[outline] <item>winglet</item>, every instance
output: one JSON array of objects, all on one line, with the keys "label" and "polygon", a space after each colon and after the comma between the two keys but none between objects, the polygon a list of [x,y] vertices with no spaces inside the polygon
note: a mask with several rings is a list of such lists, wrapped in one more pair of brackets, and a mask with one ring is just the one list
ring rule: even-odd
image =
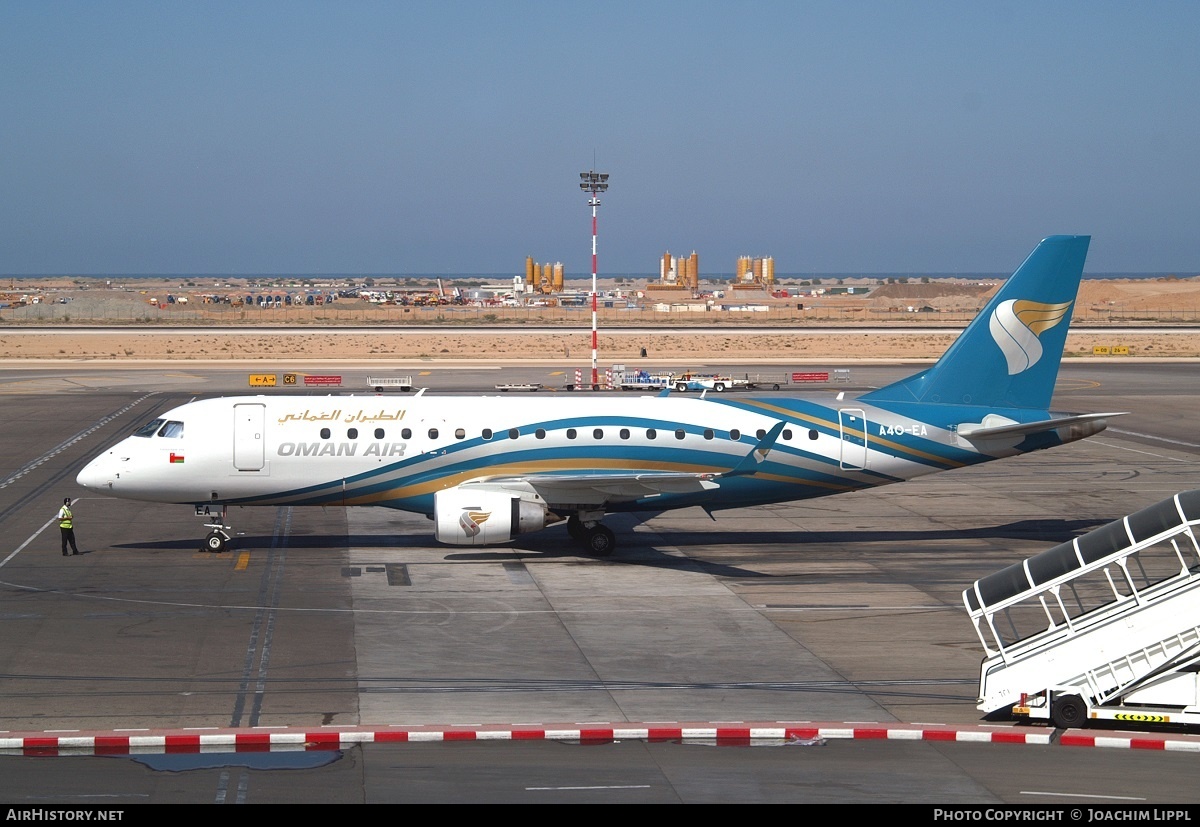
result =
[{"label": "winglet", "polygon": [[744,458],[730,471],[720,474],[721,477],[738,476],[752,474],[758,470],[758,466],[764,461],[780,436],[787,422],[781,421],[774,425]]}]

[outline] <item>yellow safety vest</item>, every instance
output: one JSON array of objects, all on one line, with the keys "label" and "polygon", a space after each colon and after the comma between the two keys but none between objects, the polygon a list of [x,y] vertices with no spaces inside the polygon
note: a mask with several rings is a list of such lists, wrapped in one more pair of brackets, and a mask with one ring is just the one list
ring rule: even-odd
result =
[{"label": "yellow safety vest", "polygon": [[73,527],[72,518],[72,512],[68,507],[64,506],[60,511],[59,520],[59,526],[63,529],[70,529]]}]

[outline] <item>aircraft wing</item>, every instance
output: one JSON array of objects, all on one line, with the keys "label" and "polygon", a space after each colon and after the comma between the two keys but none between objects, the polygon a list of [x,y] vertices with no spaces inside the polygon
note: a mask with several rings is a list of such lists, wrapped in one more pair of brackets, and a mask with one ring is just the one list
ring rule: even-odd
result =
[{"label": "aircraft wing", "polygon": [[526,482],[549,503],[583,503],[599,505],[615,501],[627,501],[669,493],[692,493],[718,488],[719,484],[712,474],[694,473],[667,473],[655,473],[584,475],[554,475],[548,479],[540,475],[526,478]]},{"label": "aircraft wing", "polygon": [[1086,424],[1098,424],[1096,431],[1103,430],[1105,419],[1125,415],[1129,412],[1109,412],[1101,413],[1074,415],[1026,423],[1020,423],[997,414],[990,414],[978,423],[965,423],[958,425],[957,432],[959,436],[975,440],[1041,433],[1066,426]]},{"label": "aircraft wing", "polygon": [[610,502],[630,501],[665,494],[697,493],[720,487],[720,478],[753,474],[757,466],[764,461],[787,423],[779,422],[743,457],[731,468],[697,472],[646,471],[566,472],[536,473],[530,475],[483,478],[463,483],[462,488],[502,489],[532,491],[552,507],[588,505],[598,507]]},{"label": "aircraft wing", "polygon": [[556,473],[484,478],[463,483],[460,489],[509,490],[535,493],[550,506],[587,506],[600,507],[607,503],[630,501],[668,493],[692,493],[719,488],[718,475],[711,473],[673,472],[581,473]]}]

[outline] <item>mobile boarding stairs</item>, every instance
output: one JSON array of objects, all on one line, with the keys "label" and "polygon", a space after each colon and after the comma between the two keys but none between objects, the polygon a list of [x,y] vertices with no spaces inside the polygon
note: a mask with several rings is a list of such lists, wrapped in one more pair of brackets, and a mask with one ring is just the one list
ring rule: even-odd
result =
[{"label": "mobile boarding stairs", "polygon": [[1057,727],[1078,727],[1099,719],[1133,724],[1200,724],[1200,548],[1195,537],[1200,520],[1200,489],[1182,493],[976,581],[962,596],[985,652],[980,675],[978,708],[992,718],[1007,713],[1016,719],[1049,720]]}]

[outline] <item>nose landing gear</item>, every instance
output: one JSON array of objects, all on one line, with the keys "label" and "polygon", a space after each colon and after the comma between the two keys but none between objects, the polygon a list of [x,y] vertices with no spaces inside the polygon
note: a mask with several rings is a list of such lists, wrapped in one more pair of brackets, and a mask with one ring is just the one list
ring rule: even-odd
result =
[{"label": "nose landing gear", "polygon": [[205,538],[204,545],[201,550],[207,552],[220,553],[226,550],[227,545],[231,538],[223,526],[222,528],[215,528]]},{"label": "nose landing gear", "polygon": [[211,529],[200,549],[201,552],[220,553],[226,551],[231,538],[231,527],[225,521],[227,514],[227,507],[221,504],[219,513],[214,511],[214,505],[196,505],[196,515],[211,519],[204,526]]}]

